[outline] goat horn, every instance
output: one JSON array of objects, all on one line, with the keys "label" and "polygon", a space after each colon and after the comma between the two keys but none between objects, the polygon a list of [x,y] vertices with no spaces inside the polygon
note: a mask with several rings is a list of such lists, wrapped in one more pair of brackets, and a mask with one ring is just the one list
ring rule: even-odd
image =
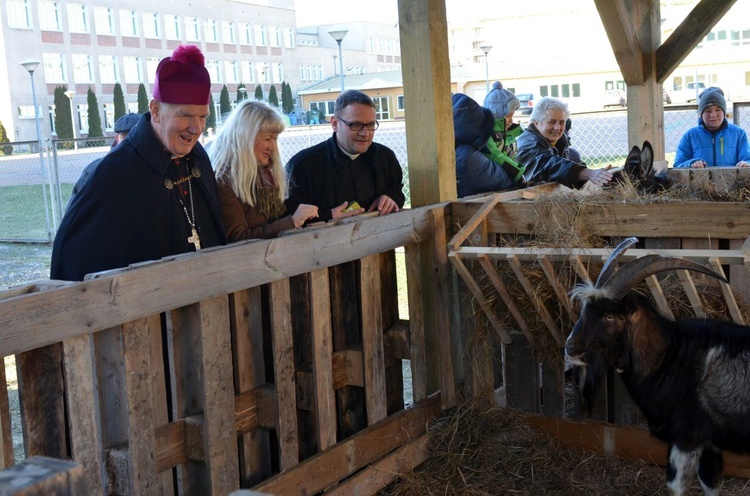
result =
[{"label": "goat horn", "polygon": [[698,263],[685,259],[652,254],[634,260],[622,266],[620,270],[613,274],[606,283],[604,289],[609,297],[616,300],[621,298],[636,285],[651,275],[661,272],[672,270],[690,270],[702,273],[715,278],[723,282],[728,283],[727,279],[716,272]]},{"label": "goat horn", "polygon": [[597,288],[601,288],[613,274],[615,270],[617,261],[624,252],[632,246],[636,244],[639,240],[635,237],[629,237],[618,244],[605,263],[597,279],[595,286]]}]

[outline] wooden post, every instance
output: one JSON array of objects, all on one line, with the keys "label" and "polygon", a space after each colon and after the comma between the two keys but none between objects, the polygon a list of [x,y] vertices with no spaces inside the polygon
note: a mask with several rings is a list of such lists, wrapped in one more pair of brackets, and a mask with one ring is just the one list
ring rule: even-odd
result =
[{"label": "wooden post", "polygon": [[27,459],[19,464],[0,472],[0,494],[11,496],[26,496],[47,495],[72,496],[102,493],[92,488],[87,488],[82,466],[78,463],[41,456],[36,456]]}]

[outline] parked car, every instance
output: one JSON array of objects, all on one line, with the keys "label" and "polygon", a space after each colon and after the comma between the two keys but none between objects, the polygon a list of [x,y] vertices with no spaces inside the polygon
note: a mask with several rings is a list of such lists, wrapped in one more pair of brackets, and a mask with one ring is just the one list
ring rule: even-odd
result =
[{"label": "parked car", "polygon": [[671,95],[671,99],[676,103],[691,103],[696,102],[699,96],[706,88],[705,82],[690,82],[684,87],[679,87],[674,90]]},{"label": "parked car", "polygon": [[518,98],[520,103],[520,107],[518,111],[522,115],[531,115],[535,101],[539,99],[535,93],[516,93],[516,97]]},{"label": "parked car", "polygon": [[625,93],[621,90],[608,90],[605,94],[603,105],[604,108],[617,107],[626,107],[626,98]]}]

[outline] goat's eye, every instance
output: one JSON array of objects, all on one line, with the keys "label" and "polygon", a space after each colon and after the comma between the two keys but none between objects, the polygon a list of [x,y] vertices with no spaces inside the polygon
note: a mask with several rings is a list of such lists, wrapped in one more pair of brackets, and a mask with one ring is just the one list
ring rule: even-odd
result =
[{"label": "goat's eye", "polygon": [[611,322],[615,320],[615,319],[614,315],[610,314],[609,314],[604,317],[606,321]]}]

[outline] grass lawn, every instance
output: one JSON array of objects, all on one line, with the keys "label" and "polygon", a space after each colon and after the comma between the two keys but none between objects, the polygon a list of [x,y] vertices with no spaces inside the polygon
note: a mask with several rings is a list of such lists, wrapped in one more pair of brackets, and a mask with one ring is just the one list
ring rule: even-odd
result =
[{"label": "grass lawn", "polygon": [[[44,193],[41,185],[22,185],[18,186],[0,186],[0,236],[1,240],[26,241],[48,241],[47,224],[45,210]],[[73,185],[64,183],[61,186],[63,210],[64,209],[72,190]],[[51,210],[52,202],[50,195],[46,198],[50,208],[49,212],[50,226],[52,222],[52,214]],[[58,215],[58,224],[60,219]]]}]

